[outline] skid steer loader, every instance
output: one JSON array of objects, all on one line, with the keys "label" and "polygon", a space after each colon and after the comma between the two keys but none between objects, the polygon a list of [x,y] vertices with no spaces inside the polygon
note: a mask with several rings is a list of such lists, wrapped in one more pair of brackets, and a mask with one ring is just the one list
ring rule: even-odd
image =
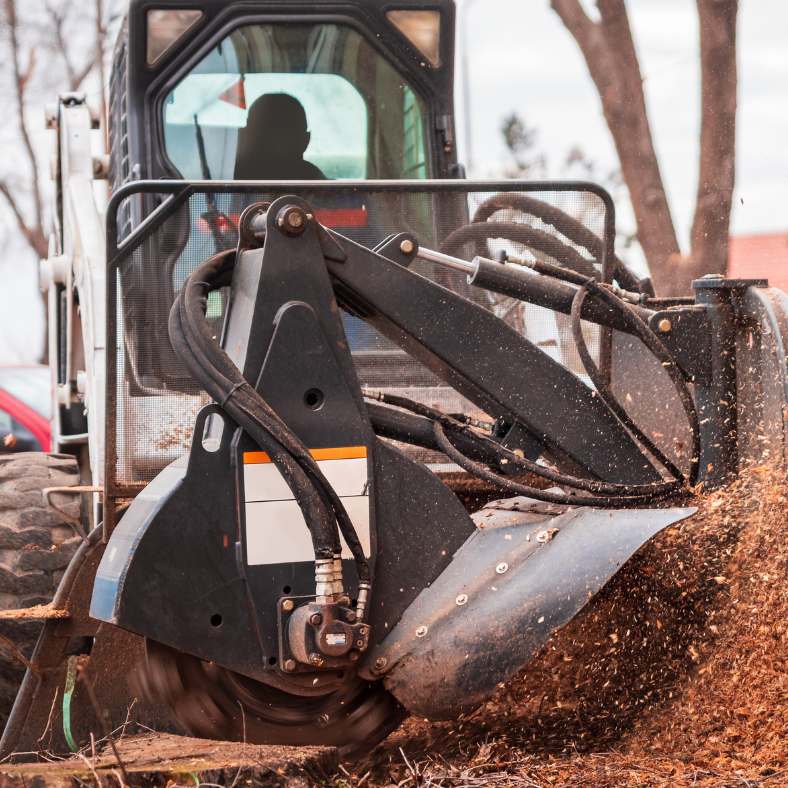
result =
[{"label": "skid steer loader", "polygon": [[[583,606],[642,545],[663,529],[692,515],[692,490],[726,483],[745,461],[786,460],[788,299],[765,282],[707,276],[684,298],[661,300],[616,257],[614,209],[608,193],[590,183],[467,182],[455,156],[452,92],[454,6],[451,0],[182,1],[133,0],[117,46],[112,83],[109,166],[90,152],[91,116],[81,96],[62,96],[55,115],[58,226],[41,276],[48,290],[55,405],[53,463],[79,461],[80,483],[47,492],[83,501],[67,513],[77,546],[51,602],[28,613],[44,625],[4,732],[0,755],[77,746],[134,714],[151,727],[178,727],[199,736],[271,743],[335,745],[349,751],[374,745],[411,712],[433,719],[451,718],[483,702]],[[108,178],[112,195],[105,207],[96,197],[95,178]]]}]

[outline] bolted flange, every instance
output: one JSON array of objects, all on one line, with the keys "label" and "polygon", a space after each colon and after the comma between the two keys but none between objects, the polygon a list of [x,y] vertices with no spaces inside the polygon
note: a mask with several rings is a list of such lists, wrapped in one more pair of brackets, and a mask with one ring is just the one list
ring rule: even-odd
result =
[{"label": "bolted flange", "polygon": [[297,236],[302,234],[305,230],[307,225],[308,219],[306,212],[298,206],[290,205],[281,209],[277,216],[276,223],[278,228],[284,233],[291,236]]},{"label": "bolted flange", "polygon": [[374,669],[379,672],[384,670],[388,664],[388,658],[380,656],[376,659],[374,663]]}]

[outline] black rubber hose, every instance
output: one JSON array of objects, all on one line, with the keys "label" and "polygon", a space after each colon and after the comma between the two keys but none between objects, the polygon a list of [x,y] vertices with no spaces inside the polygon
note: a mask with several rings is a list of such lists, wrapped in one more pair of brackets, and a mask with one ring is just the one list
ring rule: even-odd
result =
[{"label": "black rubber hose", "polygon": [[[366,406],[375,434],[381,437],[416,446],[429,450],[439,452],[441,451],[434,434],[432,419],[411,414],[394,408],[367,402]],[[459,449],[465,454],[474,459],[491,464],[497,462],[499,455],[497,451],[489,449],[476,439],[475,434],[471,432],[458,433],[455,438]]]},{"label": "black rubber hose", "polygon": [[[590,506],[612,508],[629,508],[643,503],[643,496],[631,497],[622,495],[593,497],[572,495],[544,490],[519,483],[495,473],[485,466],[471,460],[456,448],[447,437],[442,424],[436,420],[434,424],[435,435],[442,451],[454,462],[469,473],[504,490],[547,502],[572,506]],[[648,497],[652,501],[672,496],[676,491],[672,491],[662,494],[655,494]]]},{"label": "black rubber hose", "polygon": [[[215,359],[202,359],[201,363],[210,365],[215,362],[219,366],[229,375],[229,383],[233,384],[232,398],[245,412],[246,419],[240,425],[251,429],[248,418],[262,417],[263,426],[283,444],[285,448],[303,468],[326,508],[336,510],[329,519],[333,533],[336,537],[335,519],[339,521],[342,528],[342,518],[344,514],[346,528],[350,531],[350,538],[345,538],[352,550],[354,541],[363,558],[363,552],[350,522],[341,503],[328,483],[326,482],[309,453],[268,405],[242,378],[230,359],[218,347],[204,319],[200,317],[193,328],[202,333],[206,348],[213,346],[220,353],[214,353]],[[201,316],[204,314],[207,290],[202,296],[197,310]],[[211,265],[208,269],[201,271],[205,278],[211,280]],[[334,554],[339,551],[339,542],[337,537],[333,550]],[[220,286],[225,282],[218,278],[214,281],[213,286]],[[185,288],[184,298],[189,299],[189,289]],[[194,343],[199,348],[204,344],[198,340]],[[365,571],[360,568],[360,579]],[[197,285],[207,285],[204,280]],[[185,311],[193,313],[194,309]],[[336,500],[331,499],[332,494]]]},{"label": "black rubber hose", "polygon": [[699,471],[700,443],[700,432],[699,419],[693,398],[684,375],[659,337],[639,315],[611,291],[591,278],[586,277],[564,268],[539,261],[527,263],[533,270],[543,275],[552,276],[588,289],[595,296],[605,301],[618,311],[629,326],[629,332],[638,337],[666,371],[674,385],[688,420],[692,434],[692,451],[688,481],[689,485],[693,486],[697,483]]},{"label": "black rubber hose", "polygon": [[328,509],[303,470],[292,455],[253,417],[238,402],[238,389],[228,398],[234,384],[221,381],[218,375],[212,374],[209,362],[193,351],[195,344],[189,341],[183,327],[183,301],[178,297],[171,312],[169,325],[171,342],[178,356],[182,359],[193,376],[213,399],[244,429],[261,448],[266,451],[292,491],[310,530],[316,557],[326,559],[332,558],[339,546],[335,522]]},{"label": "black rubber hose", "polygon": [[578,289],[574,298],[570,314],[571,318],[571,329],[578,353],[584,368],[594,385],[601,399],[611,412],[663,466],[667,470],[678,480],[685,481],[685,475],[638,426],[631,418],[620,404],[605,380],[590,353],[582,331],[581,319],[583,304],[588,293],[588,287],[584,285]]},{"label": "black rubber hose", "polygon": [[384,403],[408,410],[430,420],[432,424],[439,423],[445,429],[451,429],[454,449],[464,454],[467,459],[477,459],[486,463],[507,464],[517,469],[532,473],[560,485],[599,494],[627,496],[630,501],[638,500],[643,502],[679,493],[683,486],[683,478],[671,481],[640,484],[621,484],[588,479],[553,470],[516,454],[492,439],[473,431],[450,416],[430,407],[403,397],[380,392],[375,398]]},{"label": "black rubber hose", "polygon": [[[502,192],[483,202],[477,209],[473,218],[474,223],[486,222],[496,212],[507,209],[518,210],[536,217],[546,224],[550,225],[575,244],[588,250],[596,259],[601,261],[605,252],[604,241],[580,221],[555,206],[526,194],[514,192]],[[619,258],[615,257],[612,262],[614,277],[623,288],[642,292],[641,283]]]},{"label": "black rubber hose", "polygon": [[[358,562],[358,558],[362,558],[363,566],[359,566],[359,579],[368,581],[368,566],[354,528],[340,500],[305,447],[254,389],[246,383],[233,363],[217,344],[204,317],[208,291],[198,292],[199,299],[186,313],[198,316],[192,327],[201,335],[205,347],[213,349],[213,362],[224,372],[237,389],[233,396],[242,403],[251,397],[247,414],[252,416],[256,415],[262,419],[265,427],[279,439],[317,485],[319,492],[333,511],[345,539]],[[205,281],[200,282],[201,276],[199,269],[192,275],[197,285],[206,285]],[[192,295],[190,288],[184,288],[184,298],[188,300]],[[230,271],[225,274],[230,275],[234,262],[234,258],[228,258]],[[202,273],[211,276],[212,267],[208,266]],[[222,286],[218,278],[213,286]]]},{"label": "black rubber hose", "polygon": [[210,291],[230,283],[236,255],[231,251],[214,256],[201,265],[187,281],[173,307],[170,320],[173,347],[182,355],[192,374],[206,390],[253,439],[269,452],[291,488],[313,535],[317,556],[326,558],[339,552],[340,545],[336,528],[337,522],[355,559],[360,581],[369,582],[371,573],[360,542],[340,499],[325,478],[308,450],[247,381],[216,341],[205,318],[207,298]]}]

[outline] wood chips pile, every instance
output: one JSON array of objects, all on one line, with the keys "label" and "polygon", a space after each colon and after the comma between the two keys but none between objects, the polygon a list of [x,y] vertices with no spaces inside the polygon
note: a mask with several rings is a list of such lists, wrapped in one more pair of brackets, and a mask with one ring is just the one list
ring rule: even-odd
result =
[{"label": "wood chips pile", "polygon": [[520,676],[501,689],[493,700],[458,723],[432,724],[412,718],[364,762],[347,766],[331,780],[333,785],[552,786],[686,785],[705,786],[788,786],[788,492],[784,474],[758,466],[725,490],[697,496],[698,515],[663,532],[628,564],[581,615],[554,637]]}]

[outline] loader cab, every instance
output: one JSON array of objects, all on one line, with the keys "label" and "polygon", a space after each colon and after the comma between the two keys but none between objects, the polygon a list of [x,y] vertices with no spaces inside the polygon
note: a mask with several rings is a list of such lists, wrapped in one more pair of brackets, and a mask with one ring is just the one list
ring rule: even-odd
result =
[{"label": "loader cab", "polygon": [[[130,264],[124,286],[138,295],[139,309],[125,316],[126,334],[138,393],[183,388],[167,343],[160,336],[176,292],[195,264],[213,253],[236,245],[238,220],[247,204],[276,197],[276,192],[235,189],[238,181],[321,180],[325,182],[461,178],[456,156],[453,109],[454,0],[316,0],[309,3],[266,0],[132,0],[116,46],[110,93],[110,180],[113,191],[134,180],[216,181],[216,192],[201,193],[164,222],[141,255],[154,262]],[[402,216],[408,193],[363,198],[350,188],[321,195],[299,191],[316,209],[320,221],[366,246],[375,246],[389,233],[393,217]],[[119,205],[116,218],[117,237],[123,240],[163,203],[156,194],[138,194]],[[353,350],[376,352],[389,346],[358,319],[347,316],[346,327]],[[421,239],[434,238],[436,209],[422,201],[407,228]],[[465,198],[443,197],[440,210],[468,214]],[[227,303],[211,305],[219,326]]]},{"label": "loader cab", "polygon": [[[453,89],[454,6],[453,1],[375,0],[293,2],[204,0],[132,0],[116,48],[111,89],[110,147],[112,188],[139,179],[170,179],[259,180],[266,168],[255,167],[254,145],[259,159],[271,154],[276,142],[254,128],[255,108],[265,96],[288,95],[303,108],[309,137],[303,157],[328,179],[411,179],[456,177],[458,173],[454,140]],[[295,169],[293,179],[304,176]]]}]

